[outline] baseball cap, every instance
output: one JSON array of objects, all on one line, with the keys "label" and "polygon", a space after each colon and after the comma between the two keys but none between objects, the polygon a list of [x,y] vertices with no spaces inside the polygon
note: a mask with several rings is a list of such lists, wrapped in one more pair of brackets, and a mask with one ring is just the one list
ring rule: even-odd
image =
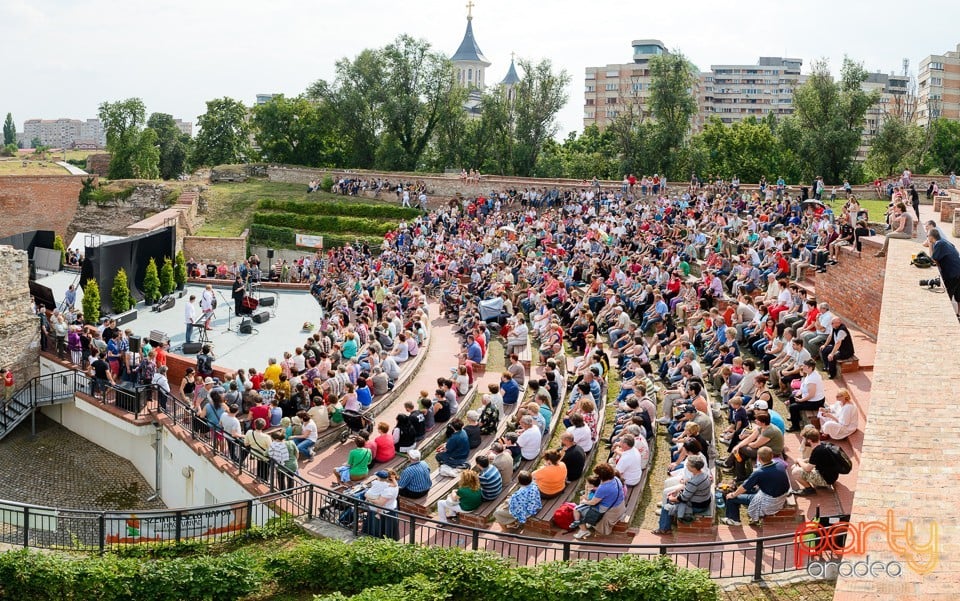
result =
[{"label": "baseball cap", "polygon": [[389,478],[389,473],[385,470],[381,470],[375,473],[376,477],[381,479],[385,479]]},{"label": "baseball cap", "polygon": [[769,408],[767,401],[763,400],[758,400],[754,405],[754,409],[757,410],[768,410]]},{"label": "baseball cap", "polygon": [[413,449],[407,452],[407,456],[413,461],[419,461],[421,458],[421,453],[418,449]]}]

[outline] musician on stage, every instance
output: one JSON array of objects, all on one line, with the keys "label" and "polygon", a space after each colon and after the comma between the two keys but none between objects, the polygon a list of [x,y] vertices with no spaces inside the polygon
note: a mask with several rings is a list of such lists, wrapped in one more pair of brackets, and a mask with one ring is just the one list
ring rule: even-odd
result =
[{"label": "musician on stage", "polygon": [[203,291],[200,301],[200,307],[204,318],[204,327],[208,330],[211,328],[210,323],[214,315],[215,303],[215,297],[212,285],[208,284]]},{"label": "musician on stage", "polygon": [[232,295],[235,305],[235,315],[240,315],[242,310],[242,302],[245,295],[245,285],[242,276],[238,273],[232,288]]}]

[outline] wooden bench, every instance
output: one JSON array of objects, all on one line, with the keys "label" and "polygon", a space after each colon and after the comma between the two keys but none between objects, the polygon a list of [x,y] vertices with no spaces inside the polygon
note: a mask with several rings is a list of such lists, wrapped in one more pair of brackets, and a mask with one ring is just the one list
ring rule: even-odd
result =
[{"label": "wooden bench", "polygon": [[851,358],[844,360],[838,361],[838,366],[841,373],[853,373],[861,370],[860,369],[859,359],[855,354]]},{"label": "wooden bench", "polygon": [[525,347],[517,353],[519,361],[527,371],[529,375],[531,372],[532,356],[532,352],[531,345],[529,342],[526,347]]}]

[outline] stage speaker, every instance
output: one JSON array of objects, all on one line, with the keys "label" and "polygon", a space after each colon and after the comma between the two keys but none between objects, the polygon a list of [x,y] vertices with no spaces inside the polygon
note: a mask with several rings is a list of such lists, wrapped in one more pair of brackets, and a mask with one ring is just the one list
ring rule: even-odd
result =
[{"label": "stage speaker", "polygon": [[267,256],[268,260],[272,260],[274,257],[274,253],[275,253],[274,249],[268,247],[267,252]]},{"label": "stage speaker", "polygon": [[129,350],[133,353],[139,353],[141,350],[141,336],[130,335],[128,339],[129,345]]},{"label": "stage speaker", "polygon": [[268,312],[258,312],[260,313],[253,314],[252,318],[253,322],[260,324],[267,322],[269,320],[270,316]]},{"label": "stage speaker", "polygon": [[186,292],[186,290],[179,290],[177,296],[177,298],[182,298],[185,296]]},{"label": "stage speaker", "polygon": [[276,298],[272,296],[264,296],[259,299],[259,305],[263,307],[264,306],[273,306],[275,302]]},{"label": "stage speaker", "polygon": [[239,334],[252,334],[252,323],[250,319],[242,319],[239,328]]},{"label": "stage speaker", "polygon": [[111,317],[116,320],[116,324],[118,327],[124,325],[133,321],[137,319],[138,313],[136,309],[131,309],[123,313],[112,315]]},{"label": "stage speaker", "polygon": [[176,301],[175,296],[169,295],[162,298],[158,303],[154,305],[154,311],[161,312],[169,309],[175,306]]},{"label": "stage speaker", "polygon": [[199,353],[202,349],[203,344],[199,342],[194,342],[190,343],[184,343],[182,349],[182,353],[186,355],[194,355]]}]

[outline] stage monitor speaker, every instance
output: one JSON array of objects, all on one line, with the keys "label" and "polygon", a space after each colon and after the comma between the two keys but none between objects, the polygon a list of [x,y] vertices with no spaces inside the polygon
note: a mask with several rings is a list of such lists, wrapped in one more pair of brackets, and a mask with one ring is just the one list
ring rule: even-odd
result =
[{"label": "stage monitor speaker", "polygon": [[252,323],[250,319],[242,319],[239,328],[239,334],[252,334]]},{"label": "stage monitor speaker", "polygon": [[136,309],[131,309],[127,311],[119,314],[115,314],[110,317],[116,320],[116,324],[118,327],[124,325],[133,321],[137,319],[138,313]]},{"label": "stage monitor speaker", "polygon": [[275,253],[274,249],[268,247],[267,252],[267,256],[268,260],[272,260],[274,257],[274,253]]},{"label": "stage monitor speaker", "polygon": [[259,305],[263,307],[266,306],[273,306],[275,302],[276,298],[272,296],[264,296],[259,299]]},{"label": "stage monitor speaker", "polygon": [[252,320],[256,323],[261,324],[266,322],[269,320],[270,316],[268,312],[260,312],[252,315]]},{"label": "stage monitor speaker", "polygon": [[129,350],[133,353],[139,353],[141,350],[141,336],[130,335],[128,339],[129,345]]},{"label": "stage monitor speaker", "polygon": [[169,309],[175,306],[176,300],[173,295],[167,295],[154,305],[153,310],[157,312],[161,312]]},{"label": "stage monitor speaker", "polygon": [[182,350],[183,354],[188,355],[194,355],[199,353],[202,349],[203,344],[199,342],[193,342],[189,343],[184,343]]}]

